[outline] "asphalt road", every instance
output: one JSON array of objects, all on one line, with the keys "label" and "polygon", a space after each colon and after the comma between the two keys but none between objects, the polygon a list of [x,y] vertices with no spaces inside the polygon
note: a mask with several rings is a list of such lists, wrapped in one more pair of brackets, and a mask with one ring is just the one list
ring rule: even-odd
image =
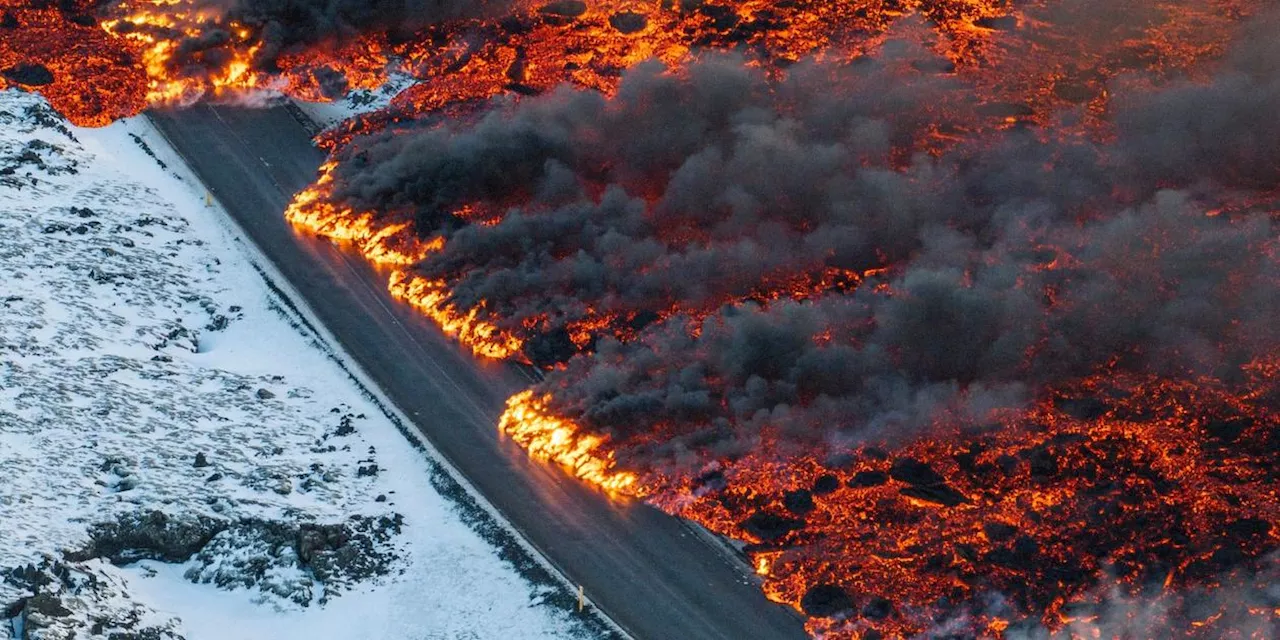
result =
[{"label": "asphalt road", "polygon": [[589,598],[607,615],[635,638],[660,640],[804,638],[803,626],[793,611],[766,601],[746,566],[734,561],[679,520],[639,503],[617,503],[550,466],[530,460],[519,447],[501,437],[495,426],[507,396],[530,385],[529,373],[513,365],[479,361],[450,341],[425,318],[388,296],[381,276],[360,258],[339,250],[323,240],[299,235],[281,215],[292,194],[309,184],[323,158],[300,123],[284,108],[261,110],[200,106],[185,110],[150,114],[151,118],[252,241],[268,257],[347,352],[424,435],[523,536],[572,581],[584,585]]}]

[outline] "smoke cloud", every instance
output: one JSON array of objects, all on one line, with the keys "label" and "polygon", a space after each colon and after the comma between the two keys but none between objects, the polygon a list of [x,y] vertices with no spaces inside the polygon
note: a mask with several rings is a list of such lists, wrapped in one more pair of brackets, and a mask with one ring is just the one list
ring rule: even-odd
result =
[{"label": "smoke cloud", "polygon": [[[564,360],[575,351],[563,336],[564,328],[603,317],[613,324],[541,386],[554,394],[555,409],[621,442],[623,461],[644,465],[701,458],[688,452],[732,453],[751,447],[762,427],[780,428],[802,442],[908,436],[943,411],[975,413],[1022,402],[1054,383],[1108,368],[1178,377],[1209,374],[1229,381],[1241,364],[1280,348],[1277,234],[1270,216],[1246,211],[1209,215],[1220,203],[1276,184],[1280,176],[1280,52],[1272,19],[1252,26],[1209,83],[1179,82],[1156,90],[1113,87],[1113,141],[1100,143],[1025,127],[987,133],[936,155],[916,153],[938,131],[971,131],[984,126],[971,93],[952,76],[929,73],[926,54],[892,41],[878,57],[842,66],[805,62],[775,81],[732,56],[709,56],[682,73],[649,64],[629,71],[614,99],[568,88],[497,109],[476,123],[393,131],[358,142],[340,155],[334,197],[342,205],[416,218],[421,233],[447,233],[447,247],[416,267],[422,275],[451,282],[452,302],[528,339],[534,360]],[[888,268],[853,290],[820,282],[819,274]],[[494,226],[465,225],[451,213],[468,204],[505,213]],[[670,440],[628,451],[661,424]],[[788,287],[808,288],[802,301],[789,301]],[[1055,124],[1073,128],[1078,114],[1067,112]]]}]

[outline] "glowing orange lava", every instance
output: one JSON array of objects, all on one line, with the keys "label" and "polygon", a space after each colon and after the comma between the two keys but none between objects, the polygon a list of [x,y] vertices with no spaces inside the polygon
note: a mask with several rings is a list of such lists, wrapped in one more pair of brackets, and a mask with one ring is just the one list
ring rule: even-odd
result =
[{"label": "glowing orange lava", "polygon": [[607,440],[597,435],[585,433],[574,423],[549,414],[546,410],[546,398],[535,397],[532,391],[524,391],[510,398],[499,424],[500,431],[527,450],[531,456],[560,465],[575,476],[612,494],[634,497],[642,497],[646,488],[637,484],[637,475],[615,468],[614,454],[606,448]]}]

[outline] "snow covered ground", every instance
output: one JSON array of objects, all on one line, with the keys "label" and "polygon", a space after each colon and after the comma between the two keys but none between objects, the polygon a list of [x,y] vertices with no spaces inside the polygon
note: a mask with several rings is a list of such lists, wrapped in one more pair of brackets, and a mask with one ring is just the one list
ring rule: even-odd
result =
[{"label": "snow covered ground", "polygon": [[415,78],[405,73],[398,72],[390,74],[385,84],[376,90],[356,90],[337,100],[321,103],[294,102],[297,107],[322,129],[327,129],[357,115],[372,112],[387,106],[399,93],[417,82]]},{"label": "snow covered ground", "polygon": [[330,354],[321,338],[269,287],[236,235],[145,120],[135,119],[98,130],[71,129],[36,96],[0,91],[0,609],[0,637],[63,638],[542,638],[591,637],[608,631],[599,619],[575,614],[572,595],[432,459],[415,445]]}]

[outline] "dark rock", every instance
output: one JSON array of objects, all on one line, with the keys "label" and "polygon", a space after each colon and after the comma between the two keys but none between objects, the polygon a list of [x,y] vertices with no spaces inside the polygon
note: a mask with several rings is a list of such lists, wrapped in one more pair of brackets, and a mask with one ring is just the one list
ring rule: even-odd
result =
[{"label": "dark rock", "polygon": [[586,12],[587,8],[586,3],[581,0],[557,0],[544,5],[539,9],[539,13],[548,16],[552,16],[564,18],[575,18],[580,16]]},{"label": "dark rock", "polygon": [[1205,424],[1205,429],[1209,437],[1230,443],[1234,441],[1254,424],[1254,420],[1247,417],[1235,417],[1233,418],[1216,418],[1209,421]]},{"label": "dark rock", "polygon": [[895,461],[889,470],[889,475],[895,480],[916,486],[923,486],[940,485],[946,482],[945,478],[932,469],[928,464],[911,458],[902,458]]},{"label": "dark rock", "polygon": [[1005,453],[997,457],[996,464],[1005,476],[1012,476],[1017,470],[1019,462],[1018,458],[1010,454]]},{"label": "dark rock", "polygon": [[1041,445],[1028,450],[1024,455],[1028,461],[1030,473],[1033,478],[1042,479],[1050,478],[1056,475],[1059,470],[1059,465],[1055,455],[1048,447]]},{"label": "dark rock", "polygon": [[867,619],[876,620],[882,620],[892,615],[894,608],[891,601],[882,597],[874,597],[861,609],[861,615]]},{"label": "dark rock", "polygon": [[223,474],[219,473],[214,473],[209,476],[204,480],[207,482],[215,482],[223,478]]},{"label": "dark rock", "polygon": [[866,458],[874,460],[887,460],[889,456],[888,452],[883,449],[876,447],[867,447],[862,452]]},{"label": "dark rock", "polygon": [[121,515],[116,522],[96,524],[89,530],[90,541],[86,547],[65,553],[68,560],[79,562],[95,558],[103,558],[119,565],[146,559],[161,560],[167,562],[184,562],[207,544],[209,540],[229,526],[227,522],[202,516],[178,518],[171,518],[162,512],[155,510],[150,512]]},{"label": "dark rock", "polygon": [[763,541],[768,542],[775,541],[784,537],[793,531],[803,528],[805,522],[801,520],[764,511],[757,511],[740,525],[744,530]]},{"label": "dark rock", "polygon": [[1013,16],[1000,16],[998,17],[982,17],[974,21],[974,24],[980,27],[989,29],[1006,31],[1016,28],[1018,23],[1017,18]]},{"label": "dark rock", "polygon": [[943,485],[914,486],[905,487],[899,491],[903,495],[927,502],[933,503],[948,507],[953,507],[968,501],[965,496],[949,486]]},{"label": "dark rock", "polygon": [[369,463],[371,464],[361,466],[357,468],[357,477],[372,477],[377,476],[380,470],[379,466],[375,463]]},{"label": "dark rock", "polygon": [[647,17],[643,14],[631,12],[619,12],[609,17],[609,22],[612,27],[623,34],[630,34],[638,32],[644,29],[647,25]]},{"label": "dark rock", "polygon": [[375,502],[382,503],[387,501],[387,496],[384,494],[380,494],[375,498]]},{"label": "dark rock", "polygon": [[31,63],[19,63],[0,72],[6,78],[15,83],[27,86],[45,86],[53,83],[55,79],[53,73],[43,65]]},{"label": "dark rock", "polygon": [[809,588],[801,599],[801,607],[808,616],[819,617],[830,617],[851,610],[853,606],[852,599],[844,589],[836,585],[826,584],[820,584]]},{"label": "dark rock", "polygon": [[858,488],[862,488],[878,486],[885,484],[890,479],[887,473],[879,471],[860,471],[853,476],[848,482],[848,486]]},{"label": "dark rock", "polygon": [[14,29],[18,27],[19,23],[16,17],[10,11],[4,11],[0,16],[0,28],[7,29]]},{"label": "dark rock", "polygon": [[523,96],[536,96],[541,94],[542,90],[532,85],[519,82],[514,82],[504,85],[504,89]]},{"label": "dark rock", "polygon": [[39,593],[27,599],[24,609],[29,613],[37,613],[51,617],[65,617],[71,615],[72,611],[63,606],[61,600],[55,596],[47,593]]},{"label": "dark rock", "polygon": [[344,415],[340,420],[339,425],[335,432],[335,436],[346,436],[355,432],[351,415]]},{"label": "dark rock", "polygon": [[267,400],[275,397],[274,393],[264,388],[259,388],[256,392],[256,396],[260,399]]},{"label": "dark rock", "polygon": [[839,489],[840,483],[838,477],[832,474],[825,474],[816,478],[812,486],[812,493],[815,495],[824,495],[829,494]]},{"label": "dark rock", "polygon": [[1237,539],[1250,540],[1266,536],[1272,530],[1272,524],[1266,520],[1254,517],[1247,517],[1228,523],[1225,527],[1227,534]]},{"label": "dark rock", "polygon": [[1102,400],[1093,397],[1073,398],[1061,398],[1054,399],[1054,405],[1056,409],[1069,416],[1084,421],[1094,420],[1102,417],[1110,410],[1110,406]]},{"label": "dark rock", "polygon": [[1016,526],[998,522],[988,522],[983,525],[984,533],[989,540],[994,543],[1001,543],[1013,537],[1019,531]]},{"label": "dark rock", "polygon": [[193,466],[197,468],[201,468],[209,466],[209,463],[205,453],[203,452],[198,452],[195,457]]},{"label": "dark rock", "polygon": [[700,489],[712,491],[720,491],[727,487],[727,482],[722,470],[711,470],[695,478],[693,482],[694,486]]},{"label": "dark rock", "polygon": [[814,510],[815,506],[811,492],[804,489],[785,492],[783,498],[783,504],[786,509],[792,513],[798,515],[804,515]]},{"label": "dark rock", "polygon": [[1024,535],[1018,537],[1014,542],[1011,550],[1016,557],[1024,563],[1029,563],[1040,553],[1040,547],[1036,540],[1028,536]]}]

